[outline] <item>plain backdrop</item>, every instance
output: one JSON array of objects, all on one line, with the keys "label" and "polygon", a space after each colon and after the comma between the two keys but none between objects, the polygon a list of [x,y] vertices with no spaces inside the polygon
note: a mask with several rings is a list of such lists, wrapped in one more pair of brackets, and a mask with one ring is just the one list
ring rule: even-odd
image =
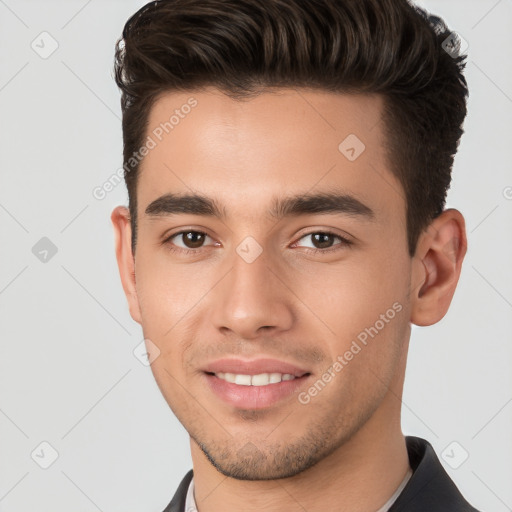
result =
[{"label": "plain backdrop", "polygon": [[[70,0],[64,1],[0,0],[0,227],[0,332],[0,510],[5,512],[116,511],[161,511],[169,502],[185,472],[192,467],[187,434],[164,401],[149,369],[132,354],[143,338],[141,328],[130,317],[116,266],[110,213],[117,204],[128,204],[123,182],[99,201],[92,193],[123,165],[119,94],[112,77],[114,45],[128,17],[146,2],[131,0]],[[508,0],[431,0],[418,3],[446,20],[469,44],[466,76],[470,92],[468,117],[454,168],[447,206],[458,208],[466,217],[469,247],[458,288],[447,316],[437,326],[413,329],[403,402],[403,432],[429,439],[449,474],[470,502],[484,512],[512,511],[512,239],[512,174],[511,170],[512,120],[512,2]]]}]

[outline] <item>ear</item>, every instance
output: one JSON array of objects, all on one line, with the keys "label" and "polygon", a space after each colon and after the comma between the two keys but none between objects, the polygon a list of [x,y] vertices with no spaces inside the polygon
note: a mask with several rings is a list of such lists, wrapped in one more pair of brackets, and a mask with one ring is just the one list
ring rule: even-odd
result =
[{"label": "ear", "polygon": [[458,210],[449,209],[442,212],[422,233],[419,238],[413,262],[411,285],[411,322],[419,326],[425,326],[435,324],[445,316],[454,294],[460,274],[463,260],[467,250],[467,243],[464,218]]},{"label": "ear", "polygon": [[124,292],[128,302],[130,314],[134,321],[141,324],[141,319],[140,308],[136,290],[135,269],[135,264],[131,246],[131,239],[132,235],[131,231],[130,216],[128,208],[121,206],[117,206],[113,211],[111,215],[111,220],[113,225],[115,236],[116,257]]}]

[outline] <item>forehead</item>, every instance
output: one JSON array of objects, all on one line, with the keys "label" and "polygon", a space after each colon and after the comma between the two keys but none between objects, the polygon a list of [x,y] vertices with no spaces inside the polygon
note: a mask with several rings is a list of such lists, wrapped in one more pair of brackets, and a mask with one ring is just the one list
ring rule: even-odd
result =
[{"label": "forehead", "polygon": [[159,196],[171,192],[195,192],[213,197],[228,210],[243,205],[247,216],[259,206],[267,208],[266,201],[280,193],[287,195],[334,189],[348,193],[367,203],[377,212],[392,208],[405,209],[405,203],[401,186],[389,169],[384,147],[383,124],[380,119],[384,100],[378,95],[343,94],[307,89],[281,89],[264,92],[255,97],[241,101],[231,98],[214,87],[197,91],[164,93],[154,104],[149,114],[145,143],[150,149],[141,161],[138,185],[139,217],[147,204]]}]

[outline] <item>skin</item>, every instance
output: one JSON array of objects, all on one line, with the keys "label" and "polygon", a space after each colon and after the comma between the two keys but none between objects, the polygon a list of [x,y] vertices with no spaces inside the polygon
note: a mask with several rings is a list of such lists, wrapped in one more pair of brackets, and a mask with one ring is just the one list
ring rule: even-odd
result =
[{"label": "skin", "polygon": [[[305,89],[269,91],[241,103],[210,87],[199,91],[164,93],[150,111],[148,134],[193,95],[199,104],[143,158],[138,184],[138,239],[135,258],[131,251],[131,234],[128,209],[120,205],[112,213],[118,265],[131,316],[161,352],[150,366],[163,396],[189,434],[194,473],[195,497],[199,511],[372,511],[382,506],[398,487],[410,466],[400,423],[401,401],[411,324],[432,325],[445,316],[456,287],[466,249],[465,220],[458,210],[446,210],[422,233],[413,259],[407,252],[404,191],[390,170],[383,148],[382,99],[379,95],[345,95]],[[362,331],[374,324],[396,302],[403,307],[322,390],[305,405],[295,395],[260,411],[236,408],[220,400],[204,383],[204,364],[222,357],[271,357],[296,364],[312,373],[306,390],[343,354]],[[274,197],[334,190],[349,193],[374,210],[374,219],[344,214],[309,214],[275,219],[268,215]],[[179,214],[149,218],[144,210],[155,199],[169,192],[198,193],[214,198],[226,211],[225,220],[201,215]],[[186,248],[182,235],[162,243],[166,237],[185,229],[207,232],[204,244],[190,254],[171,252],[170,247]],[[348,134],[355,134],[367,147],[355,161],[349,161],[337,148]],[[255,239],[263,251],[249,264],[235,250],[248,235]],[[329,253],[309,235],[327,230],[352,241],[349,247],[333,236]]]}]

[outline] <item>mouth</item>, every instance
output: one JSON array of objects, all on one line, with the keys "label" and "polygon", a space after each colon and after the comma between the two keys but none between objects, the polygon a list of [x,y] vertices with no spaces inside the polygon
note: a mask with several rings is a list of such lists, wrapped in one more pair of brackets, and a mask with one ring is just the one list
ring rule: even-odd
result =
[{"label": "mouth", "polygon": [[223,403],[236,409],[261,410],[281,405],[290,400],[299,393],[300,389],[308,386],[312,374],[308,372],[298,376],[292,374],[275,372],[252,374],[221,372],[204,372],[203,375],[206,380],[207,388],[212,395]]}]

